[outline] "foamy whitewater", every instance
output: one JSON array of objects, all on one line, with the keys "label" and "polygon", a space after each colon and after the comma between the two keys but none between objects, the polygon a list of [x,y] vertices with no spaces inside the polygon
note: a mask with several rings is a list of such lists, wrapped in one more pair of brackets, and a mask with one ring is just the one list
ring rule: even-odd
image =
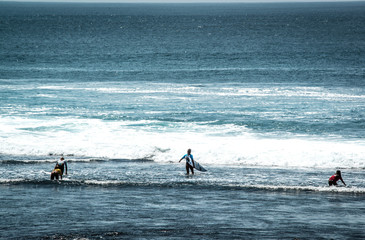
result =
[{"label": "foamy whitewater", "polygon": [[[0,7],[0,154],[0,214],[0,239],[141,239],[169,239],[173,238],[208,239],[365,239],[365,137],[365,42],[365,6],[363,2],[346,3],[274,4],[80,4],[2,3]],[[190,147],[194,158],[209,171],[185,176],[185,162],[177,163]],[[56,162],[62,155],[68,163],[68,175],[59,181],[50,181],[50,174]],[[328,187],[328,178],[340,169],[347,186]]]},{"label": "foamy whitewater", "polygon": [[[195,150],[195,154],[202,163],[217,165],[232,165],[333,168],[365,168],[365,142],[362,137],[364,123],[356,124],[356,118],[361,118],[362,113],[357,111],[364,107],[365,98],[360,88],[328,90],[324,87],[287,87],[277,86],[247,87],[245,83],[227,83],[212,84],[208,83],[201,84],[159,83],[134,82],[126,84],[113,82],[92,83],[85,87],[78,83],[64,83],[60,85],[45,85],[39,86],[36,80],[26,80],[31,86],[19,82],[14,86],[4,83],[5,92],[11,96],[31,94],[27,98],[42,102],[42,106],[21,106],[18,99],[4,107],[1,119],[1,153],[15,156],[33,156],[62,155],[86,158],[103,158],[146,159],[158,162],[170,162],[177,159],[189,147]],[[334,105],[340,109],[327,109]],[[348,113],[357,115],[354,120]]]}]

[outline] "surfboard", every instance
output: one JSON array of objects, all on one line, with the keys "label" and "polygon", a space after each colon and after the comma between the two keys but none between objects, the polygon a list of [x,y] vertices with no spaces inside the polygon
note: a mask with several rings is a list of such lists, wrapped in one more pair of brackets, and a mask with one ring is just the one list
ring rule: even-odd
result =
[{"label": "surfboard", "polygon": [[195,166],[192,166],[199,171],[206,172],[207,170],[196,161],[194,159]]},{"label": "surfboard", "polygon": [[206,172],[204,171],[208,171],[196,161],[194,159],[194,165],[192,162],[190,158],[191,157],[185,156],[185,160],[186,159],[188,164],[199,171]]}]

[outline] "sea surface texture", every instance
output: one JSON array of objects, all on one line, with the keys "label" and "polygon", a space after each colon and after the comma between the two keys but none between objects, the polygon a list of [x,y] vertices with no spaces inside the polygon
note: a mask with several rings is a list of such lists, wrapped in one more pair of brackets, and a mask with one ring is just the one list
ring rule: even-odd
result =
[{"label": "sea surface texture", "polygon": [[[0,239],[365,239],[365,2],[340,3],[250,4],[112,4],[18,3],[0,2]],[[185,160],[178,162],[190,147],[195,160],[209,171],[186,175]],[[68,174],[58,181],[50,181],[50,173],[61,156],[68,162]],[[339,180],[338,187],[328,187],[328,178],[340,169],[346,186]]]}]

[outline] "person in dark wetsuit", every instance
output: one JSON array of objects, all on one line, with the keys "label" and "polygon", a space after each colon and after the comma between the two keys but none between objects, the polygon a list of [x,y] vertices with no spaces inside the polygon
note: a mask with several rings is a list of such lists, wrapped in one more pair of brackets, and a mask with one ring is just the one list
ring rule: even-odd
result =
[{"label": "person in dark wetsuit", "polygon": [[61,157],[59,161],[57,163],[60,167],[62,174],[63,175],[64,173],[65,168],[66,170],[65,175],[67,175],[67,163],[63,157]]},{"label": "person in dark wetsuit", "polygon": [[59,178],[61,178],[61,180],[64,173],[65,167],[66,169],[65,175],[67,175],[67,170],[68,172],[67,165],[67,164],[64,158],[62,156],[59,161],[58,160],[54,169],[51,173],[51,180],[54,180],[55,177],[58,181]]},{"label": "person in dark wetsuit", "polygon": [[189,175],[189,168],[191,171],[193,175],[194,173],[193,166],[195,166],[194,159],[193,160],[193,155],[191,153],[191,149],[188,149],[186,154],[179,160],[180,163],[182,159],[185,159],[186,161],[186,167],[187,175]]},{"label": "person in dark wetsuit", "polygon": [[329,186],[333,186],[331,185],[337,186],[337,181],[340,180],[341,180],[344,185],[346,186],[345,182],[343,180],[341,175],[341,171],[339,170],[337,170],[336,173],[329,178]]}]

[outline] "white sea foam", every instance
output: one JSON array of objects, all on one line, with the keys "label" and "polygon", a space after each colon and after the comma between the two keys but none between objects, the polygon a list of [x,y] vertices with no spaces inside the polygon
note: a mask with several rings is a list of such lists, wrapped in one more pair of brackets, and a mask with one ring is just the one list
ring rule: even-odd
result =
[{"label": "white sea foam", "polygon": [[192,148],[194,156],[202,164],[217,165],[278,166],[285,167],[344,168],[365,168],[365,143],[363,139],[353,140],[345,140],[322,137],[318,139],[310,136],[300,135],[292,135],[284,136],[257,134],[241,126],[227,124],[225,125],[209,126],[192,123],[156,124],[158,121],[123,122],[92,119],[61,118],[49,119],[27,119],[19,117],[1,117],[0,122],[0,152],[4,154],[42,156],[52,154],[60,154],[101,158],[136,159],[149,159],[159,162],[178,161],[188,148]]},{"label": "white sea foam", "polygon": [[[265,190],[278,191],[308,191],[315,192],[344,193],[348,193],[361,194],[365,193],[365,188],[359,187],[334,187],[324,186],[320,187],[312,186],[280,186],[260,185],[241,185],[238,187],[245,188],[252,188]],[[232,187],[236,187],[235,185]]]},{"label": "white sea foam", "polygon": [[119,181],[115,180],[87,180],[83,181],[87,184],[96,185],[116,185],[124,183],[124,182]]}]

